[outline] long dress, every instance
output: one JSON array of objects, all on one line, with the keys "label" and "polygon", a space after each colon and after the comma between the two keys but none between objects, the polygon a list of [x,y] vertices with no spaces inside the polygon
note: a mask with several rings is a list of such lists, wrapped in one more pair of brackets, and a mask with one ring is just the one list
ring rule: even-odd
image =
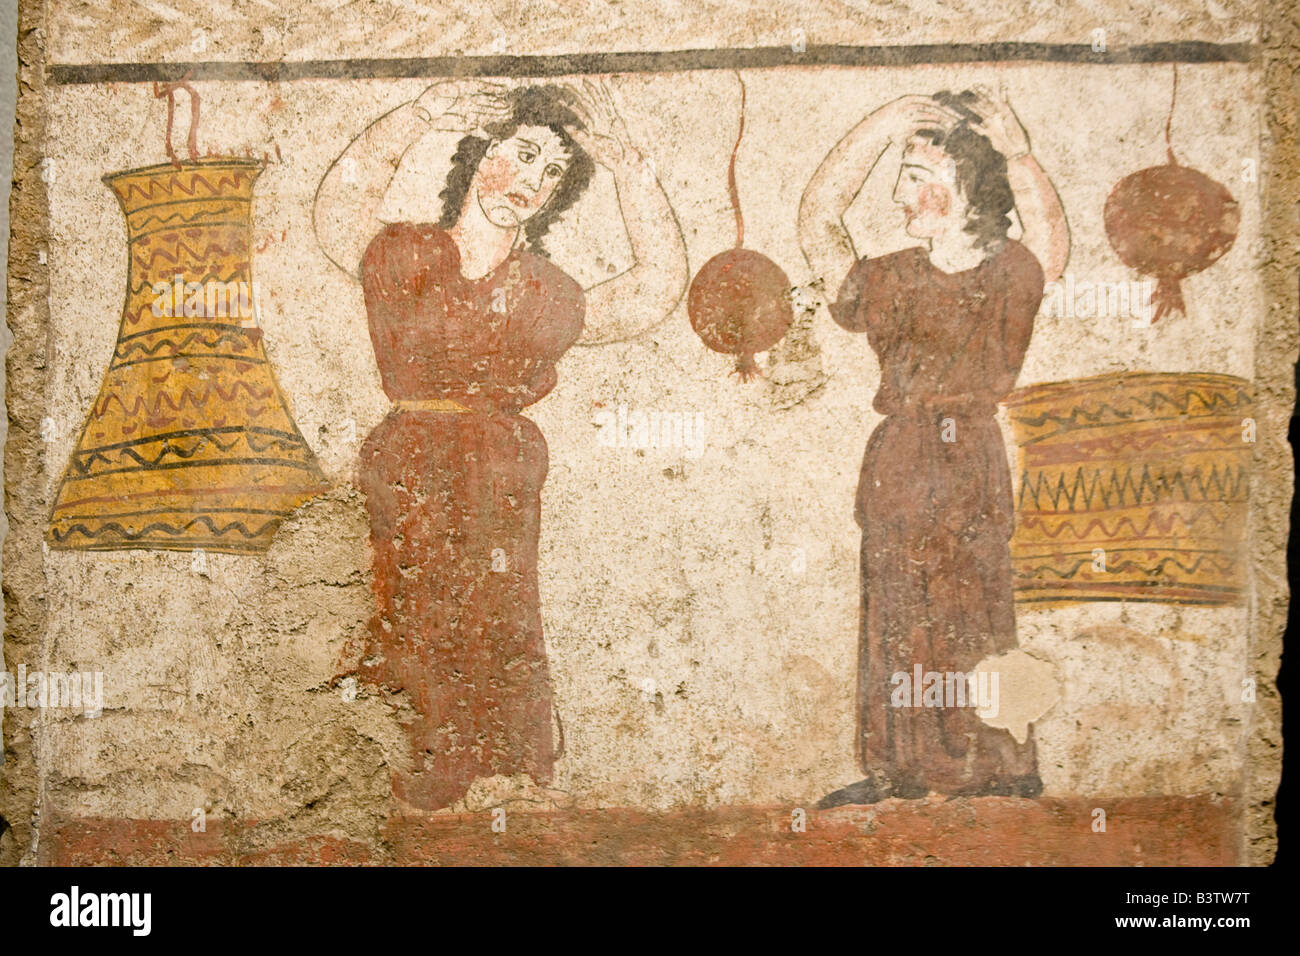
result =
[{"label": "long dress", "polygon": [[551,681],[542,631],[537,566],[541,489],[548,469],[548,450],[541,432],[520,410],[544,397],[556,384],[555,363],[577,339],[583,327],[584,299],[581,287],[543,257],[517,249],[492,273],[476,281],[462,278],[458,248],[446,232],[434,226],[405,223],[387,227],[369,245],[361,269],[370,333],[385,392],[396,404],[363,444],[359,475],[369,511],[375,605],[363,677],[406,699],[401,712],[410,739],[413,770],[393,772],[394,795],[416,808],[438,809],[459,800],[476,778],[525,773],[542,785],[551,780],[555,755]]},{"label": "long dress", "polygon": [[1011,482],[1004,443],[995,418],[998,403],[1015,385],[1043,293],[1044,275],[1035,257],[1019,243],[1010,240],[971,271],[949,274],[935,267],[919,247],[856,263],[841,288],[831,314],[843,328],[865,333],[881,364],[881,382],[872,406],[886,417],[870,435],[861,467],[854,517],[862,529],[857,758],[864,773],[885,783],[895,795],[1011,793],[1037,794],[1035,742],[1018,745],[1008,731],[987,726],[970,706],[894,706],[895,674],[915,675],[918,663],[924,672],[969,674],[983,658],[1015,648],[1016,640],[1009,544],[1014,518]]}]

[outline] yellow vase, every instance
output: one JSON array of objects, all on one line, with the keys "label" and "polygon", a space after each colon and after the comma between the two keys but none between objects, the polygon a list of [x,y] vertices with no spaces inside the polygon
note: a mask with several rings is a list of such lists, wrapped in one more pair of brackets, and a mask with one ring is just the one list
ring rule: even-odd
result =
[{"label": "yellow vase", "polygon": [[1049,605],[1073,602],[1128,601],[1207,605],[1241,604],[1246,595],[1246,532],[1253,436],[1251,384],[1242,378],[1212,373],[1123,373],[1025,387],[1005,400],[1018,445],[1019,474],[1016,525],[1011,547],[1017,601]]},{"label": "yellow vase", "polygon": [[128,170],[103,177],[119,201],[127,222],[129,260],[126,299],[113,358],[59,485],[47,534],[49,547],[80,550],[155,549],[253,553],[265,551],[282,519],[306,500],[326,490],[323,474],[293,419],[266,356],[257,322],[257,289],[251,277],[253,185],[264,165],[256,160],[216,159]]}]

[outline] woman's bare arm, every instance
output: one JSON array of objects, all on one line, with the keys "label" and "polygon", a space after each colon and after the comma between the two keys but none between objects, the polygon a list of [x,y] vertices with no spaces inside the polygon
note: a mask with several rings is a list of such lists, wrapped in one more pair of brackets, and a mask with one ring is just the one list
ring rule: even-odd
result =
[{"label": "woman's bare arm", "polygon": [[877,109],[846,134],[827,155],[806,187],[801,200],[798,218],[798,233],[801,248],[815,279],[823,279],[828,290],[843,280],[860,258],[842,219],[887,148],[923,125],[950,126],[955,115],[926,96],[905,96]]},{"label": "woman's bare arm", "polygon": [[859,258],[851,237],[843,222],[843,217],[891,140],[879,116],[873,113],[842,138],[825,158],[804,190],[799,207],[797,224],[800,247],[815,279],[821,279],[829,286],[847,275]]},{"label": "woman's bare arm", "polygon": [[584,332],[578,344],[591,345],[628,339],[666,320],[680,302],[689,278],[685,241],[671,204],[651,165],[633,145],[606,85],[586,81],[578,92],[587,130],[573,130],[573,137],[594,160],[612,170],[620,209],[635,263],[629,269],[587,288]]},{"label": "woman's bare arm", "polygon": [[377,217],[381,203],[406,150],[425,133],[435,129],[467,133],[495,117],[509,113],[499,96],[500,87],[468,81],[450,81],[429,87],[417,100],[400,106],[383,115],[358,136],[331,166],[318,187],[313,209],[313,226],[322,249],[333,264],[355,277],[366,248],[383,226]]},{"label": "woman's bare arm", "polygon": [[1070,245],[1069,229],[1062,204],[1054,186],[1032,153],[1028,135],[1004,95],[996,96],[988,87],[976,86],[979,97],[976,107],[984,122],[972,127],[985,136],[1007,158],[1008,178],[1022,228],[1021,242],[1036,256],[1043,270],[1046,284],[1059,280],[1068,260]]},{"label": "woman's bare arm", "polygon": [[674,212],[653,170],[634,149],[627,158],[613,169],[620,208],[635,264],[621,274],[599,282],[586,290],[586,315],[583,335],[578,344],[597,344],[629,338],[657,324],[669,316],[680,302],[689,278],[684,239]]},{"label": "woman's bare arm", "polygon": [[1030,152],[1008,161],[1008,178],[1022,225],[1021,241],[1038,259],[1043,269],[1046,283],[1052,283],[1061,277],[1068,259],[1070,244],[1069,231],[1062,204],[1053,184]]}]

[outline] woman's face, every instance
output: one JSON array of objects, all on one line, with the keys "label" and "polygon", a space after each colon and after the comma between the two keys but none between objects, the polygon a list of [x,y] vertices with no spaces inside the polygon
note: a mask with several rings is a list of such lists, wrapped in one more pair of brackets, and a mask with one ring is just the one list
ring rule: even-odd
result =
[{"label": "woman's face", "polygon": [[571,156],[555,132],[545,126],[521,126],[511,138],[492,142],[475,173],[471,188],[474,196],[484,214],[493,224],[505,228],[516,227],[523,224],[545,206],[566,173]]},{"label": "woman's face", "polygon": [[912,136],[904,149],[898,180],[892,198],[904,209],[906,233],[912,237],[932,239],[964,228],[968,213],[968,205],[956,185],[955,164],[946,152],[923,137]]}]

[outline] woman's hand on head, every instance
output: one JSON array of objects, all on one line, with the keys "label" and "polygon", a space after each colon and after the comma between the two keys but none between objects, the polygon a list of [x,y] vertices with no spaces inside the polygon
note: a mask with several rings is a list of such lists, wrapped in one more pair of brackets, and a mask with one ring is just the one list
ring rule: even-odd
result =
[{"label": "woman's hand on head", "polygon": [[584,78],[580,85],[572,84],[567,88],[575,94],[577,101],[574,105],[586,129],[572,128],[568,131],[574,140],[594,161],[612,169],[639,157],[623,119],[619,113],[609,86],[604,80],[594,81]]},{"label": "woman's hand on head", "polygon": [[473,80],[450,80],[435,84],[426,89],[412,104],[415,110],[436,129],[451,132],[471,133],[483,129],[485,124],[506,120],[510,115],[510,107],[504,97],[506,89],[503,85]]},{"label": "woman's hand on head", "polygon": [[886,125],[891,141],[902,143],[921,129],[933,129],[948,130],[962,119],[959,114],[926,95],[913,94],[901,97],[878,109],[874,115],[878,120]]},{"label": "woman's hand on head", "polygon": [[1028,135],[1009,103],[1004,92],[996,94],[988,87],[980,85],[972,88],[979,98],[970,107],[981,116],[982,122],[970,124],[972,129],[988,138],[993,146],[1009,160],[1031,153]]}]

